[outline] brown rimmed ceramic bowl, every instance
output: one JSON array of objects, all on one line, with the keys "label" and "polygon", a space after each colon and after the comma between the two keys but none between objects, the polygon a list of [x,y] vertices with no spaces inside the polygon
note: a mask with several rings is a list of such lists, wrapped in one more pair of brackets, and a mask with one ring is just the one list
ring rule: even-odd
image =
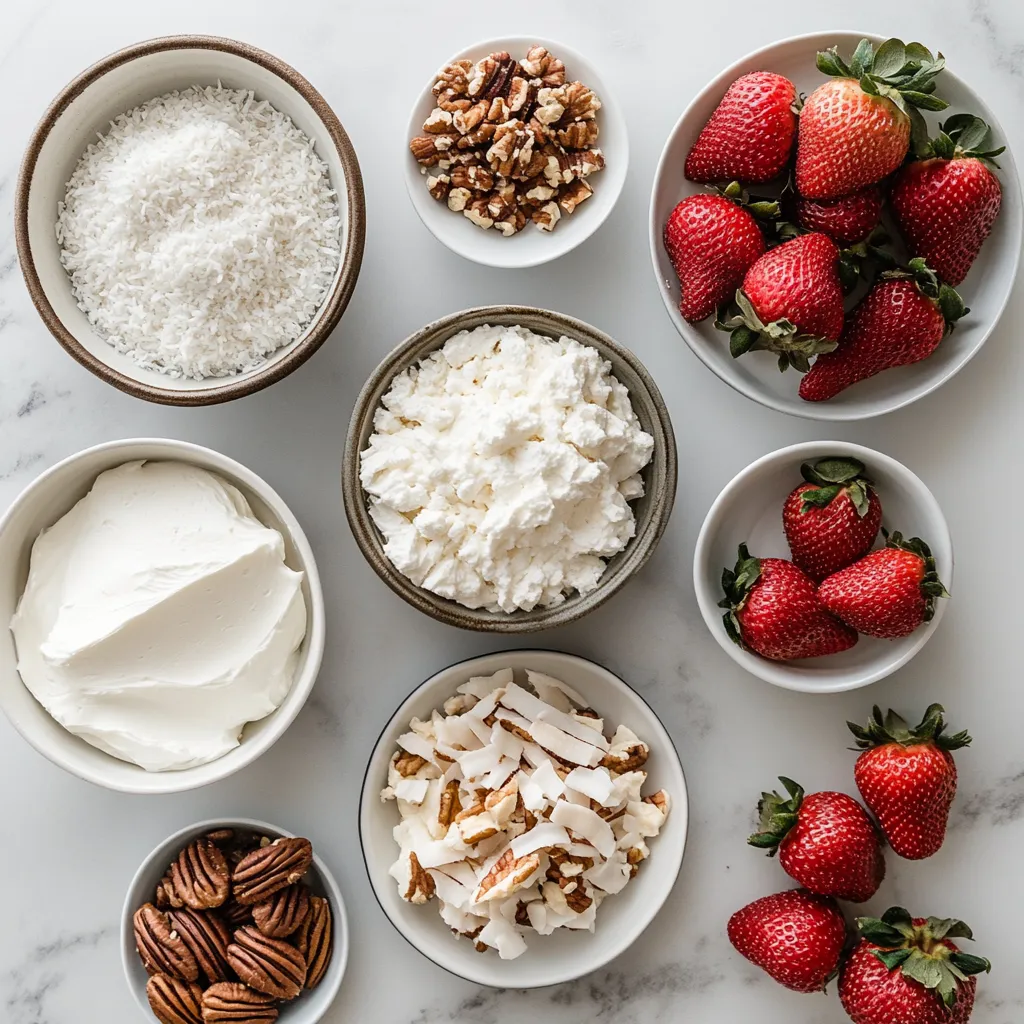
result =
[{"label": "brown rimmed ceramic bowl", "polygon": [[[47,328],[73,357],[99,377],[130,395],[162,404],[189,406],[215,404],[251,394],[285,377],[311,356],[337,326],[355,287],[361,263],[365,233],[365,206],[359,165],[349,137],[327,102],[300,73],[275,57],[250,45],[224,38],[194,35],[177,35],[150,40],[116,51],[77,76],[52,102],[33,133],[21,167],[16,191],[15,222],[18,256],[31,297]],[[271,355],[261,366],[247,373],[196,380],[177,378],[138,366],[130,357],[115,350],[94,330],[74,299],[55,233],[57,205],[86,146],[120,114],[169,91],[219,82],[229,88],[248,89],[287,115],[310,138],[329,169],[332,184],[339,196],[342,222],[342,258],[335,278],[315,317],[300,336]]]},{"label": "brown rimmed ceramic bowl", "polygon": [[[355,540],[370,565],[391,589],[415,608],[446,624],[472,630],[509,634],[534,632],[567,624],[580,618],[610,599],[649,559],[666,528],[673,507],[677,476],[677,452],[671,420],[659,390],[639,358],[595,327],[561,313],[531,307],[502,305],[467,309],[428,324],[400,344],[376,369],[359,394],[350,424],[343,460],[343,488],[345,509]],[[630,504],[636,518],[636,533],[625,549],[610,560],[595,590],[583,595],[573,592],[560,605],[510,613],[471,609],[416,586],[393,566],[385,554],[383,538],[368,512],[368,500],[359,480],[360,454],[367,447],[376,410],[394,378],[456,334],[485,324],[505,326],[520,325],[540,335],[556,338],[566,336],[597,349],[611,364],[613,374],[628,390],[633,408],[644,430],[655,438],[653,457],[642,472],[645,495]]]}]

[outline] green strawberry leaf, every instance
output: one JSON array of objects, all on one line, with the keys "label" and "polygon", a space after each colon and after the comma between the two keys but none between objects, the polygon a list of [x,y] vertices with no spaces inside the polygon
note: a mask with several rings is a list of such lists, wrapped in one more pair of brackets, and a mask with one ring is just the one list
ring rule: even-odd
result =
[{"label": "green strawberry leaf", "polygon": [[876,60],[871,42],[866,38],[860,40],[851,58],[849,65],[850,72],[852,77],[859,78],[868,71],[872,69],[873,61]]},{"label": "green strawberry leaf", "polygon": [[910,90],[901,90],[901,94],[908,104],[916,108],[932,111],[938,111],[946,109],[949,105],[947,101],[935,96],[920,91]]},{"label": "green strawberry leaf", "polygon": [[989,959],[958,951],[950,954],[950,963],[965,975],[971,975],[990,972],[991,964]]},{"label": "green strawberry leaf", "polygon": [[857,478],[865,472],[865,466],[859,459],[842,456],[821,458],[814,464],[814,471],[821,480],[827,483],[843,483]]},{"label": "green strawberry leaf", "polygon": [[[915,948],[902,966],[902,971],[904,975],[916,981],[926,988],[937,989],[944,978],[940,962],[931,957],[925,955]],[[952,985],[952,979],[949,980]]]},{"label": "green strawberry leaf", "polygon": [[[901,40],[892,37],[881,44],[874,56],[873,64],[869,69],[877,76],[887,78],[895,75],[903,68],[907,58],[906,48]],[[870,43],[866,40],[862,40],[857,52],[866,43],[870,51]],[[851,70],[853,70],[853,62],[851,62]],[[856,52],[854,58],[858,57]]]},{"label": "green strawberry leaf", "polygon": [[912,933],[912,917],[907,909],[897,906],[888,909],[882,916],[881,920],[899,930],[903,936],[909,937],[908,930]]},{"label": "green strawberry leaf", "polygon": [[905,944],[905,936],[893,924],[882,919],[868,918],[857,918],[855,923],[858,932],[864,939],[879,946],[891,948],[895,947],[902,948]]},{"label": "green strawberry leaf", "polygon": [[928,928],[934,938],[941,939],[946,937],[973,939],[972,931],[966,923],[957,919],[941,919],[930,917],[926,920]]},{"label": "green strawberry leaf", "polygon": [[827,50],[818,52],[816,56],[816,65],[819,71],[832,77],[851,77],[850,69],[839,55],[837,46]]},{"label": "green strawberry leaf", "polygon": [[930,50],[925,46],[918,42],[911,42],[905,45],[905,51],[907,59],[923,63],[931,63],[934,59]]},{"label": "green strawberry leaf", "polygon": [[867,488],[859,481],[855,481],[848,486],[848,495],[852,503],[859,518],[864,518],[867,514],[870,508],[869,493]]},{"label": "green strawberry leaf", "polygon": [[908,112],[911,124],[911,151],[917,158],[923,158],[930,155],[930,148],[929,131],[926,120],[917,108],[912,106]]},{"label": "green strawberry leaf", "polygon": [[903,965],[911,957],[911,950],[904,948],[889,950],[875,949],[871,951],[873,955],[887,967],[891,971]]},{"label": "green strawberry leaf", "polygon": [[749,203],[746,208],[755,218],[764,219],[775,218],[781,216],[781,209],[779,203],[773,200],[760,200]]},{"label": "green strawberry leaf", "polygon": [[865,93],[875,96],[881,95],[881,87],[872,77],[865,75],[860,78],[860,86]]},{"label": "green strawberry leaf", "polygon": [[938,300],[940,310],[947,324],[951,325],[964,316],[969,311],[958,292],[952,287],[944,283],[939,287]]},{"label": "green strawberry leaf", "polygon": [[758,340],[758,333],[746,326],[741,324],[735,328],[730,338],[730,355],[734,358],[738,358],[750,350]]},{"label": "green strawberry leaf", "polygon": [[801,494],[802,503],[801,513],[806,513],[812,508],[825,508],[836,498],[842,489],[837,483],[828,486],[806,491]]},{"label": "green strawberry leaf", "polygon": [[990,129],[987,123],[981,118],[971,114],[962,113],[950,116],[940,127],[941,131],[950,138],[965,151],[978,150],[984,145],[990,133]]},{"label": "green strawberry leaf", "polygon": [[734,612],[728,610],[723,617],[723,621],[726,632],[730,639],[739,646],[745,649],[747,646],[743,640],[739,624]]}]

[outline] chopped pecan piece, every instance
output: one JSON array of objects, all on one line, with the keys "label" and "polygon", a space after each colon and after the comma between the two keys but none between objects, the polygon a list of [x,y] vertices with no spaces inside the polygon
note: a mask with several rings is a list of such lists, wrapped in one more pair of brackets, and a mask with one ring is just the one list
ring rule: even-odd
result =
[{"label": "chopped pecan piece", "polygon": [[419,136],[412,139],[409,145],[410,150],[417,161],[426,166],[431,166],[437,163],[439,157],[438,152],[435,146],[435,139],[431,136]]},{"label": "chopped pecan piece", "polygon": [[433,897],[435,890],[435,884],[433,878],[421,865],[415,852],[411,852],[409,856],[410,872],[410,880],[404,898],[412,904],[423,904],[427,902]]},{"label": "chopped pecan piece", "polygon": [[561,212],[555,202],[548,202],[531,213],[531,219],[540,230],[547,231],[552,231],[561,217]]},{"label": "chopped pecan piece", "polygon": [[575,150],[586,149],[592,146],[597,141],[599,130],[595,122],[591,121],[575,121],[558,130],[556,137],[559,143],[565,148]]},{"label": "chopped pecan piece", "polygon": [[611,753],[606,754],[599,764],[615,774],[621,774],[639,769],[646,763],[649,752],[647,747],[642,742],[630,746],[621,756]]},{"label": "chopped pecan piece", "polygon": [[446,829],[450,826],[462,809],[459,793],[460,786],[458,781],[453,779],[447,783],[440,796],[438,816],[438,823]]},{"label": "chopped pecan piece", "polygon": [[464,59],[447,64],[439,73],[432,89],[434,96],[453,99],[467,94],[469,85],[468,74],[474,66],[472,60]]},{"label": "chopped pecan piece", "polygon": [[544,85],[550,87],[556,87],[564,84],[566,71],[563,62],[552,55],[541,45],[533,45],[528,49],[526,57],[521,63],[522,69],[528,75],[534,78],[539,78]]},{"label": "chopped pecan piece", "polygon": [[578,180],[568,185],[558,200],[561,207],[566,214],[571,214],[579,205],[593,194],[593,190],[584,180]]},{"label": "chopped pecan piece", "polygon": [[451,186],[451,179],[449,175],[445,174],[440,174],[428,177],[427,188],[432,197],[438,200],[442,200],[446,199]]},{"label": "chopped pecan piece", "polygon": [[452,119],[452,126],[462,135],[466,135],[486,119],[491,104],[486,100],[480,100],[464,112],[457,112]]},{"label": "chopped pecan piece", "polygon": [[473,902],[477,903],[492,899],[504,899],[520,889],[540,867],[540,854],[536,852],[517,858],[509,848],[495,863],[485,877],[481,880],[473,897]]},{"label": "chopped pecan piece", "polygon": [[489,192],[494,186],[494,173],[487,167],[475,164],[467,166],[460,166],[453,168],[451,175],[451,183],[453,188],[462,188],[482,192]]},{"label": "chopped pecan piece", "polygon": [[413,754],[407,751],[400,751],[393,763],[397,772],[404,778],[414,777],[420,769],[427,764],[426,759],[418,755]]}]

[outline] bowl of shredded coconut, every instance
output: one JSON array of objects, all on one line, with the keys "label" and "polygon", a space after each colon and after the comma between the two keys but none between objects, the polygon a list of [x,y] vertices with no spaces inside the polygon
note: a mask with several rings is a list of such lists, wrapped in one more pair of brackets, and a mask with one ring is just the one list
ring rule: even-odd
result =
[{"label": "bowl of shredded coconut", "polygon": [[374,372],[358,398],[348,434],[343,473],[346,514],[363,554],[385,582],[409,603],[443,622],[464,628],[498,632],[530,632],[574,621],[611,597],[651,556],[671,514],[676,482],[676,454],[671,422],[656,385],[636,356],[590,325],[561,314],[529,307],[498,306],[465,310],[428,325],[401,344]]},{"label": "bowl of shredded coconut", "polygon": [[53,101],[32,136],[19,176],[15,216],[19,259],[33,302],[49,329],[73,357],[103,379],[136,397],[172,405],[210,405],[249,394],[281,379],[312,355],[339,322],[358,277],[364,238],[364,202],[358,161],[344,128],[322,96],[294,69],[267,53],[231,39],[173,35],[119,50],[82,73]]}]

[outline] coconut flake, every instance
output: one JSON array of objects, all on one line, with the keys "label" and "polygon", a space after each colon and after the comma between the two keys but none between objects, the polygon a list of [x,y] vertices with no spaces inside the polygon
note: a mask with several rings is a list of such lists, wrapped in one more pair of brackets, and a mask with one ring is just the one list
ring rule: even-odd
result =
[{"label": "coconut flake", "polygon": [[550,822],[540,822],[531,829],[512,841],[511,848],[516,858],[522,857],[539,850],[557,846],[567,846],[570,842],[570,838],[565,828]]},{"label": "coconut flake", "polygon": [[560,801],[555,804],[550,817],[552,821],[570,830],[576,835],[582,837],[592,844],[605,858],[610,857],[616,849],[616,842],[611,827],[595,812],[586,807],[570,804],[564,801]]},{"label": "coconut flake", "polygon": [[421,779],[404,779],[393,788],[398,799],[406,801],[411,804],[418,805],[422,803],[427,793],[431,780]]},{"label": "coconut flake", "polygon": [[401,748],[412,754],[423,758],[428,761],[434,761],[435,751],[433,743],[414,732],[407,732],[398,737],[397,743]]},{"label": "coconut flake", "polygon": [[479,700],[487,696],[500,687],[513,683],[513,673],[511,669],[502,669],[489,676],[480,676],[472,677],[465,683],[457,687],[457,692],[475,697]]},{"label": "coconut flake", "polygon": [[603,755],[599,749],[572,736],[544,721],[535,721],[531,731],[534,739],[540,747],[550,752],[560,759],[575,765],[594,766],[600,762]]},{"label": "coconut flake", "polygon": [[515,926],[510,924],[502,918],[492,918],[478,937],[478,941],[497,949],[500,959],[507,960],[515,959],[527,951],[526,942]]},{"label": "coconut flake", "polygon": [[600,767],[594,769],[578,767],[570,772],[564,781],[567,788],[574,790],[607,807],[617,806],[620,802],[616,796],[614,784],[610,774],[606,768]]},{"label": "coconut flake", "polygon": [[583,877],[594,886],[610,894],[615,894],[621,891],[631,879],[631,870],[625,855],[622,851],[617,851],[609,859],[584,871]]}]

